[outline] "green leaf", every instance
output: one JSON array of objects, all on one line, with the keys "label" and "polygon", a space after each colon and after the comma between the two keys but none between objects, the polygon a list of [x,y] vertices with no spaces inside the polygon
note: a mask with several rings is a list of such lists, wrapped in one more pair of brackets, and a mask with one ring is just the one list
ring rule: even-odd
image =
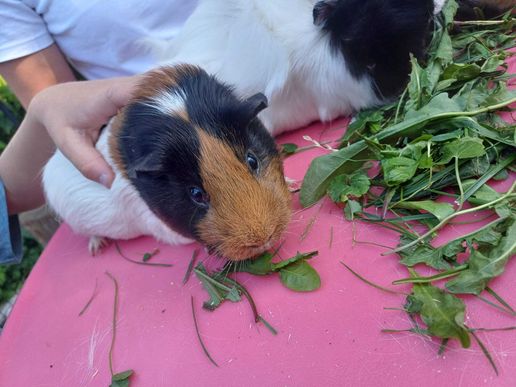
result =
[{"label": "green leaf", "polygon": [[419,160],[414,160],[410,158],[404,157],[391,157],[393,158],[382,159],[381,164],[385,181],[388,186],[395,186],[407,181],[411,179],[415,174],[417,170],[419,164]]},{"label": "green leaf", "polygon": [[329,195],[334,202],[346,202],[351,197],[359,197],[368,192],[370,185],[370,181],[364,170],[358,170],[358,171],[350,175],[345,174],[335,177],[330,184],[328,191]]},{"label": "green leaf", "polygon": [[273,271],[273,266],[271,261],[273,257],[272,253],[266,252],[256,258],[247,260],[246,260],[239,263],[236,268],[236,271],[245,272],[255,275],[267,275]]},{"label": "green leaf", "polygon": [[464,320],[465,306],[462,300],[438,288],[428,284],[415,284],[413,287],[413,293],[407,297],[408,305],[417,305],[417,308],[413,307],[410,309],[418,311],[423,321],[427,326],[429,332],[433,335],[442,338],[458,338],[464,348],[470,347],[470,338],[467,330],[464,326]]},{"label": "green leaf", "polygon": [[215,286],[200,274],[196,268],[194,272],[201,282],[208,293],[210,298],[209,300],[205,302],[203,306],[207,309],[212,310],[216,309],[224,300],[223,296]]},{"label": "green leaf", "polygon": [[441,115],[445,113],[457,113],[451,116],[461,115],[461,107],[452,99],[450,99],[447,93],[442,93],[435,96],[424,106],[418,110],[412,110],[408,111],[405,117],[406,121],[415,120],[425,122],[433,119],[440,118]]},{"label": "green leaf", "polygon": [[480,71],[490,73],[488,72],[493,72],[497,71],[499,67],[503,65],[505,61],[504,60],[500,55],[496,55],[487,59],[483,64]]},{"label": "green leaf", "polygon": [[419,160],[418,164],[418,168],[421,169],[428,169],[432,168],[434,163],[432,157],[425,153],[426,154],[423,154]]},{"label": "green leaf", "polygon": [[502,238],[497,235],[493,229],[488,229],[478,235],[475,236],[475,240],[484,245],[479,247],[478,250],[473,250],[468,260],[469,268],[463,272],[457,277],[446,284],[447,289],[454,293],[459,293],[480,294],[485,288],[491,279],[502,274],[508,261],[516,252],[516,218],[512,217],[504,223],[505,232]]},{"label": "green leaf", "polygon": [[447,257],[448,258],[453,258],[457,256],[459,254],[465,251],[465,247],[463,245],[463,239],[461,238],[462,239],[452,241],[447,243],[447,244],[439,248],[442,252],[443,256]]},{"label": "green leaf", "polygon": [[133,370],[130,369],[120,373],[114,374],[111,381],[110,387],[129,387],[130,380],[129,380],[131,375],[133,374]]},{"label": "green leaf", "polygon": [[351,221],[355,218],[355,214],[361,213],[362,211],[362,207],[360,203],[354,200],[348,200],[348,201],[344,209],[344,214],[346,219]]},{"label": "green leaf", "polygon": [[411,109],[415,110],[420,109],[422,105],[427,103],[429,99],[431,94],[430,85],[427,73],[418,63],[416,58],[411,54],[411,69],[410,81],[407,87],[409,99],[405,107],[406,110]]},{"label": "green leaf", "polygon": [[318,251],[311,251],[313,252],[305,253],[301,253],[297,252],[295,256],[286,260],[283,260],[277,263],[273,263],[272,266],[271,270],[275,272],[295,262],[305,259],[310,259],[317,255],[318,255]]},{"label": "green leaf", "polygon": [[445,133],[437,135],[431,137],[432,142],[436,143],[437,142],[444,142],[449,140],[454,139],[460,138],[463,134],[463,130],[462,129],[459,129]]},{"label": "green leaf", "polygon": [[508,169],[502,169],[493,176],[492,179],[497,181],[501,181],[505,180],[509,178],[509,174],[507,170]]},{"label": "green leaf", "polygon": [[357,132],[361,132],[364,128],[374,132],[376,131],[376,128],[384,117],[383,114],[382,109],[368,109],[359,112],[354,118],[352,122],[348,126],[344,135],[341,140],[342,142],[349,141]]},{"label": "green leaf", "polygon": [[400,261],[401,264],[411,267],[419,263],[423,263],[429,266],[438,270],[446,270],[450,268],[450,264],[444,260],[442,250],[434,248],[428,245],[417,245],[400,252],[399,253],[402,258]]},{"label": "green leaf", "polygon": [[236,287],[233,287],[226,293],[225,298],[233,302],[237,302],[241,300],[240,292],[239,291]]},{"label": "green leaf", "polygon": [[440,43],[435,54],[436,58],[440,59],[443,64],[446,64],[452,61],[453,53],[452,42],[450,37],[448,33],[446,31],[442,36],[441,42]]},{"label": "green leaf", "polygon": [[448,203],[440,203],[428,200],[421,201],[407,201],[395,203],[397,208],[413,209],[421,211],[426,211],[434,215],[437,219],[441,221],[453,213],[454,209],[452,205]]},{"label": "green leaf", "polygon": [[134,371],[131,369],[124,371],[116,374],[112,376],[112,381],[119,381],[127,379],[132,375]]},{"label": "green leaf", "polygon": [[481,201],[480,205],[497,199],[501,196],[497,192],[486,184],[494,175],[504,168],[508,167],[513,162],[516,160],[516,154],[514,154],[506,159],[503,159],[496,164],[490,166],[488,170],[479,178],[475,180],[467,180],[463,182],[464,196],[464,200],[467,200],[471,195],[476,202]]},{"label": "green leaf", "polygon": [[[472,196],[474,198],[481,202],[481,204],[490,202],[500,198],[501,195],[495,190],[488,185],[484,184],[476,189]],[[476,181],[471,179],[463,182],[463,187],[466,191],[475,185]]]},{"label": "green leaf", "polygon": [[286,144],[282,144],[282,153],[288,155],[294,154],[298,148],[299,147],[295,144],[291,143],[284,143]]},{"label": "green leaf", "polygon": [[478,65],[474,64],[451,63],[453,64],[448,65],[444,71],[441,76],[441,80],[451,79],[452,78],[458,81],[468,81],[477,77],[480,73],[481,69]]},{"label": "green leaf", "polygon": [[451,25],[452,24],[457,11],[459,7],[456,0],[447,0],[444,5],[441,11],[442,15],[444,16],[444,20],[445,26]]},{"label": "green leaf", "polygon": [[443,145],[441,149],[441,158],[436,164],[446,164],[450,162],[453,158],[463,159],[479,157],[485,154],[485,150],[482,139],[474,137],[465,137],[450,142]]},{"label": "green leaf", "polygon": [[312,291],[318,289],[320,286],[320,279],[319,275],[304,259],[293,263],[279,270],[281,282],[289,289],[302,292]]},{"label": "green leaf", "polygon": [[224,283],[219,280],[219,273],[215,273],[211,276],[202,263],[199,263],[194,270],[195,274],[199,279],[211,298],[203,304],[204,309],[215,310],[223,301],[228,300],[233,302],[237,302],[241,300],[240,291],[234,286],[229,287]]}]

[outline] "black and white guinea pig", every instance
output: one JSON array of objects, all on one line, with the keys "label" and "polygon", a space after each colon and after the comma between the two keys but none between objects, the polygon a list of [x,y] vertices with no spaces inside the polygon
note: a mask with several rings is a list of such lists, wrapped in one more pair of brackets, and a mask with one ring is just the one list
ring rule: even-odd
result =
[{"label": "black and white guinea pig", "polygon": [[127,239],[142,235],[150,235],[169,244],[187,243],[194,239],[206,245],[213,253],[234,260],[251,257],[269,248],[281,235],[290,219],[290,196],[284,178],[281,159],[273,139],[256,116],[268,104],[263,94],[256,94],[244,100],[236,97],[231,88],[221,83],[198,67],[187,65],[159,68],[147,74],[130,103],[104,129],[96,146],[114,170],[116,176],[111,190],[85,178],[58,150],[44,168],[43,179],[45,191],[50,207],[78,233],[90,236],[90,250],[93,254],[102,244],[104,238]]},{"label": "black and white guinea pig", "polygon": [[364,108],[384,103],[398,95],[406,85],[410,71],[410,52],[420,59],[424,55],[433,14],[443,6],[444,0],[280,0],[201,0],[178,36],[172,42],[144,41],[155,52],[160,64],[191,63],[200,66],[223,81],[233,85],[239,96],[246,96],[263,91],[269,101],[269,107],[258,116],[270,132],[276,134],[284,130],[302,126],[316,120],[328,121]]}]

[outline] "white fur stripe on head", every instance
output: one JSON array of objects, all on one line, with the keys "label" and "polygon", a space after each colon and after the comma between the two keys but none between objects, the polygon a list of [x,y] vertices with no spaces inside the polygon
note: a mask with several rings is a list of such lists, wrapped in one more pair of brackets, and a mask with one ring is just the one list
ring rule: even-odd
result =
[{"label": "white fur stripe on head", "polygon": [[185,112],[186,108],[185,101],[186,97],[181,90],[176,88],[172,91],[167,91],[163,90],[158,93],[147,105],[152,107],[156,109],[160,112],[167,115],[176,114],[180,112]]}]

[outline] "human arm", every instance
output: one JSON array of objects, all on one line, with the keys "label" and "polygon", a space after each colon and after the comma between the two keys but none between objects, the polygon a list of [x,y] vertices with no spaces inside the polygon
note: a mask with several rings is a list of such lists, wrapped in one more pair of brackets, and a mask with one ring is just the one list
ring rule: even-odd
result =
[{"label": "human arm", "polygon": [[99,129],[127,103],[135,86],[139,80],[138,76],[102,80],[65,83],[50,87],[37,94],[28,107],[27,113],[20,127],[0,157],[0,177],[4,182],[9,213],[14,214],[36,207],[44,203],[44,198],[41,186],[41,170],[53,153],[56,145],[86,177],[109,186],[114,177],[111,169],[94,147],[99,134]]},{"label": "human arm", "polygon": [[57,45],[53,44],[48,47],[32,54],[15,59],[0,63],[0,74],[6,81],[25,109],[27,109],[32,98],[40,91],[50,86],[60,83],[74,81],[75,77],[73,73]]}]

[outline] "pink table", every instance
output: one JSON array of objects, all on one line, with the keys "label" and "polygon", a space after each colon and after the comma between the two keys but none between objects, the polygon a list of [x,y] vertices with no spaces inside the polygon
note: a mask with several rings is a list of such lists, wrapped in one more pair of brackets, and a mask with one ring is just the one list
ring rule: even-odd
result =
[{"label": "pink table", "polygon": [[[108,271],[116,277],[120,286],[119,316],[114,354],[114,371],[134,369],[133,386],[207,385],[214,386],[320,386],[324,385],[469,386],[487,385],[516,386],[516,334],[512,332],[480,333],[500,369],[500,376],[496,376],[475,342],[469,350],[463,349],[454,341],[442,357],[437,355],[439,343],[413,334],[387,334],[379,332],[383,328],[409,328],[411,323],[403,312],[382,309],[402,305],[405,297],[382,293],[353,277],[338,261],[342,260],[371,280],[388,286],[391,281],[408,275],[395,256],[380,256],[384,249],[368,245],[352,243],[352,224],[344,220],[340,208],[327,201],[302,211],[295,197],[293,219],[280,255],[285,259],[299,251],[319,250],[320,255],[310,261],[322,277],[322,286],[317,292],[301,294],[285,289],[276,277],[256,277],[239,273],[237,277],[248,288],[263,315],[279,332],[275,337],[261,324],[255,325],[248,302],[227,303],[212,313],[200,308],[207,295],[194,275],[184,287],[181,281],[196,245],[177,247],[160,245],[150,237],[119,243],[126,254],[135,259],[141,259],[143,253],[159,246],[161,253],[150,261],[174,263],[172,268],[148,267],[133,264],[120,258],[113,245],[95,258],[88,256],[86,238],[75,235],[65,225],[60,229],[46,249],[24,287],[0,339],[0,386],[18,387],[35,386],[108,386],[110,379],[108,360],[113,302],[113,283],[103,272]],[[467,304],[467,323],[473,327],[497,327],[514,325],[514,320],[471,297],[465,297]],[[301,136],[307,134],[316,139],[338,138],[346,122],[340,121],[327,128],[317,125],[282,136],[279,141],[307,145]],[[398,237],[379,227],[357,223],[356,239],[394,246]],[[516,264],[514,260],[508,264],[506,273],[490,285],[516,306],[515,278]],[[314,149],[286,159],[286,173],[290,178],[301,179],[311,159],[324,151]],[[201,334],[219,368],[212,365],[203,353],[195,333],[190,304],[190,295],[194,296]],[[452,226],[446,229],[443,238],[451,238],[471,228]],[[84,316],[78,317],[98,280],[97,294]],[[299,237],[315,215],[313,229],[304,240]],[[212,267],[220,263],[203,252],[199,257]],[[334,231],[333,244],[329,246],[331,227]]]}]

